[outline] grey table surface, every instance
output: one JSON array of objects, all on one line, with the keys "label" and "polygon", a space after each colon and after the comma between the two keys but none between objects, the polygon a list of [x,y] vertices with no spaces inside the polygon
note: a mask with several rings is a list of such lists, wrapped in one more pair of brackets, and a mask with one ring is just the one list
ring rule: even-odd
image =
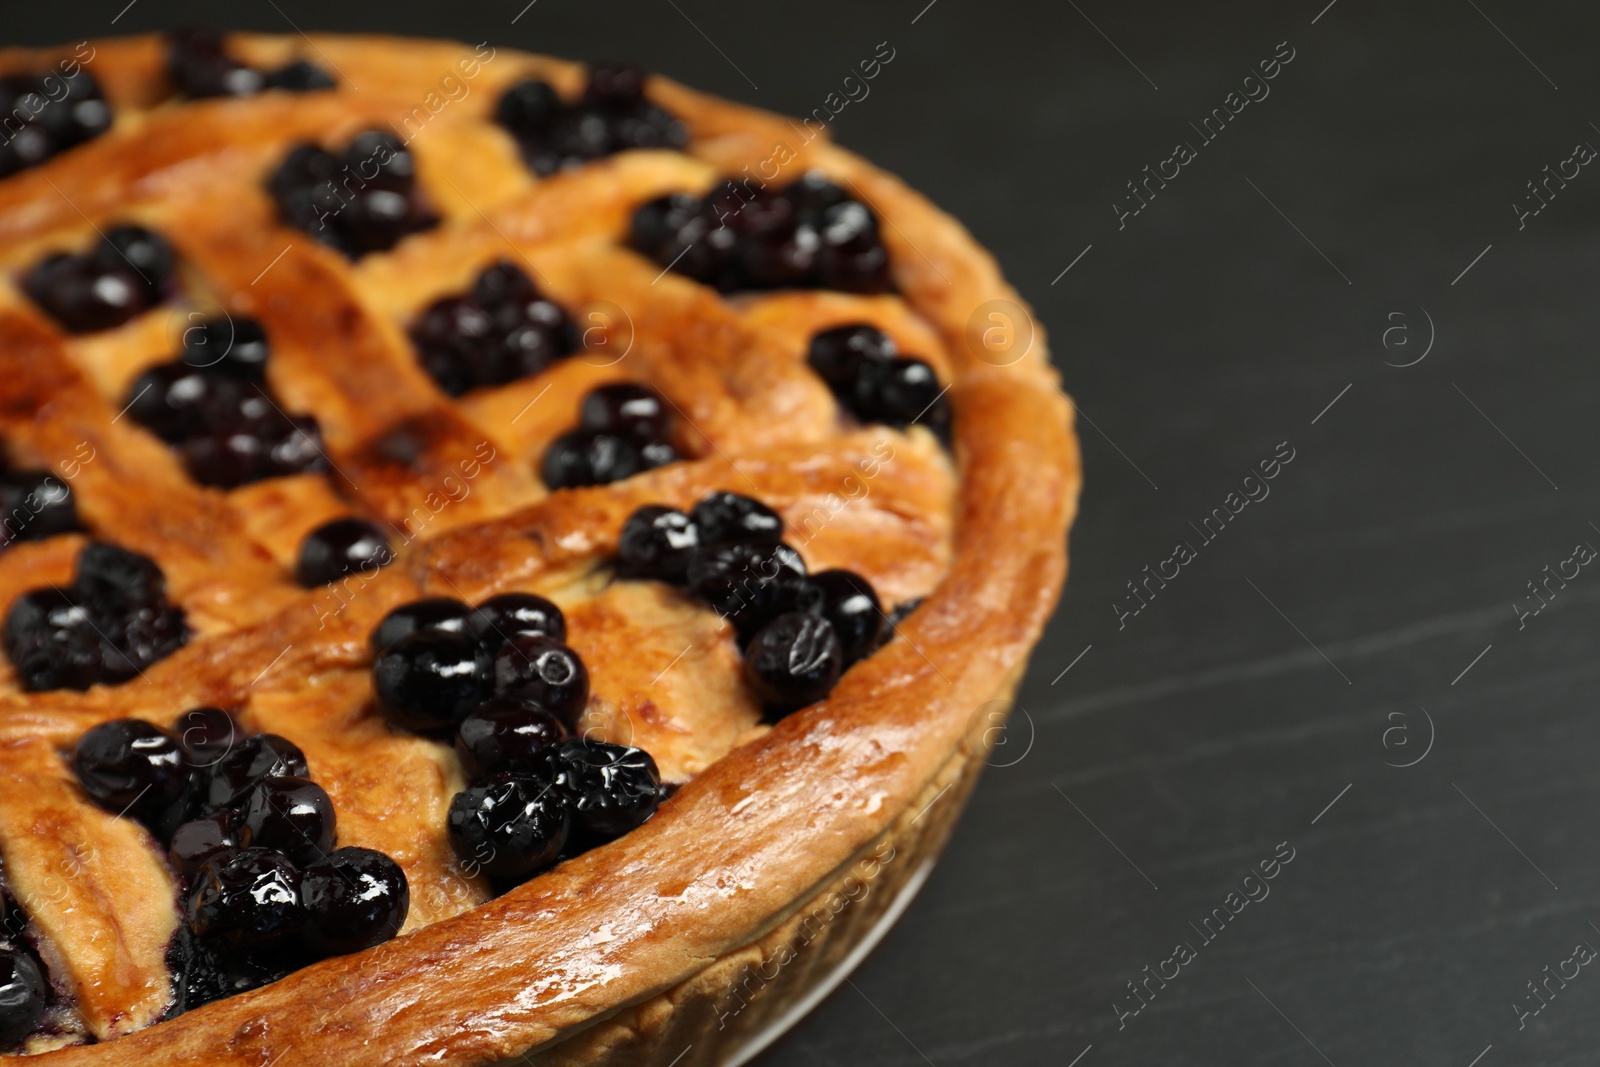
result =
[{"label": "grey table surface", "polygon": [[818,108],[883,41],[896,57],[832,125],[838,139],[899,174],[968,224],[1038,311],[1079,412],[1087,479],[1066,596],[1036,653],[1017,711],[941,865],[899,924],[854,976],[763,1058],[764,1067],[1001,1064],[1593,1064],[1600,1044],[1600,979],[1583,962],[1600,943],[1600,855],[1596,851],[1600,573],[1583,563],[1600,542],[1595,480],[1600,177],[1585,161],[1600,144],[1596,8],[1474,0],[1427,3],[1036,4],[950,0],[758,6],[706,0],[317,3],[283,0],[223,5],[98,1],[8,9],[11,42],[43,43],[199,21],[273,31],[317,28],[458,36],[589,59],[631,58],[701,88],[792,114]]}]

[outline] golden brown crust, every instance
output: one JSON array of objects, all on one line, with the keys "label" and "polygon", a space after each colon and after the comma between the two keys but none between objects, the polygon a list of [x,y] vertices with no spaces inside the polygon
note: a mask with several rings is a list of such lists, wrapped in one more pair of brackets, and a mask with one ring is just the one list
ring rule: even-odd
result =
[{"label": "golden brown crust", "polygon": [[[691,153],[632,152],[541,183],[522,170],[504,134],[483,121],[501,88],[532,70],[573,92],[582,74],[572,64],[503,52],[483,64],[472,95],[433,114],[412,148],[447,224],[355,266],[276,223],[258,178],[298,138],[340,139],[375,121],[401,121],[470,48],[451,44],[318,36],[309,45],[346,80],[338,93],[182,105],[159,104],[161,49],[151,38],[99,43],[92,68],[120,108],[113,133],[0,185],[0,265],[15,272],[45,251],[83,244],[98,220],[135,217],[168,233],[211,300],[263,320],[275,344],[270,383],[289,408],[318,415],[337,474],[222,492],[195,488],[160,443],[116,418],[115,399],[139,370],[171,351],[155,315],[93,338],[64,339],[12,290],[0,294],[0,435],[30,460],[54,465],[87,441],[96,453],[75,482],[89,525],[157,559],[201,636],[127,687],[24,697],[0,689],[0,841],[9,879],[74,985],[88,1027],[100,1037],[140,1027],[164,1007],[160,950],[173,925],[170,881],[139,830],[77,797],[59,755],[88,724],[132,714],[159,722],[202,702],[241,708],[247,726],[291,735],[336,800],[341,842],[385,849],[407,868],[414,909],[402,937],[106,1043],[48,1053],[63,1063],[482,1063],[541,1047],[549,1062],[582,1062],[555,1048],[625,1009],[665,1033],[661,996],[769,934],[916,805],[953,760],[981,707],[1013,684],[1059,593],[1078,485],[1077,444],[1040,336],[1019,359],[999,359],[969,343],[969,319],[989,301],[1021,302],[965,231],[900,182],[821,140],[802,144],[785,121],[654,79],[649,92],[691,126]],[[366,635],[388,609],[422,594],[475,598],[510,589],[538,589],[561,601],[606,705],[589,709],[595,732],[627,731],[685,785],[646,826],[495,899],[450,858],[441,823],[461,770],[446,747],[392,732],[369,708]],[[858,569],[893,603],[928,595],[889,645],[848,672],[828,699],[763,730],[736,679],[736,656],[720,622],[656,587],[606,584],[604,566],[625,515],[647,501],[686,506],[717,488],[753,493],[782,511],[809,565]],[[417,368],[401,329],[410,312],[505,255],[527,266],[551,296],[574,309],[609,300],[629,321],[626,376],[657,386],[682,413],[690,460],[605,488],[546,494],[529,466],[593,384],[621,374],[604,348],[537,379],[450,403]],[[791,171],[818,166],[871,204],[885,221],[898,297],[789,294],[727,300],[616,247],[634,204],[669,190],[699,191],[788,142]],[[804,366],[804,341],[814,330],[858,319],[878,323],[952,382],[954,466],[925,430],[840,432],[835,402]],[[285,570],[301,532],[342,507],[394,521],[408,536],[398,564],[341,590],[300,592]],[[117,864],[86,868],[60,902],[39,887],[53,859],[20,828],[53,810]],[[59,538],[0,556],[0,608],[46,573],[65,582],[81,538]],[[304,51],[299,39],[237,37],[236,47],[268,59]],[[81,895],[108,933],[83,943]],[[6,52],[0,71],[66,54]],[[676,642],[705,652],[671,661]],[[57,784],[24,797],[35,778]]]}]

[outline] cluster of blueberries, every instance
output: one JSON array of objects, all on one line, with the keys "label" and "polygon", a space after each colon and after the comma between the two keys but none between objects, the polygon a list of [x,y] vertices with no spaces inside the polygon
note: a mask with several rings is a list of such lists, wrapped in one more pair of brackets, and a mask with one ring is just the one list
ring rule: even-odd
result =
[{"label": "cluster of blueberries", "polygon": [[837,569],[810,575],[797,551],[782,541],[783,521],[777,513],[757,500],[729,492],[716,492],[704,498],[687,513],[662,505],[645,505],[626,519],[618,540],[618,570],[622,576],[663,581],[684,588],[733,625],[743,649],[746,680],[774,713],[785,714],[826,697],[847,667],[874,651],[893,630],[869,581],[852,571]]},{"label": "cluster of blueberries", "polygon": [[874,212],[818,172],[810,172],[784,187],[743,188],[697,197],[681,193],[667,194],[640,205],[632,217],[629,245],[665,268],[726,292],[788,288],[819,288],[866,294],[882,293],[890,289],[889,259]]},{"label": "cluster of blueberries", "polygon": [[139,719],[113,720],[90,729],[77,741],[71,764],[84,791],[102,808],[140,820],[164,846],[182,891],[184,926],[168,951],[177,990],[173,1015],[227,995],[261,986],[317,959],[359,951],[395,936],[409,909],[409,890],[403,869],[384,853],[357,847],[336,848],[336,813],[327,792],[311,780],[304,754],[290,741],[273,733],[245,734],[227,711],[209,706],[182,713],[170,732]]},{"label": "cluster of blueberries", "polygon": [[112,114],[98,81],[80,66],[75,73],[15,74],[0,78],[0,115],[5,116],[0,131],[0,179],[39,164],[61,152],[100,136],[111,126]]},{"label": "cluster of blueberries", "polygon": [[106,229],[98,240],[82,253],[55,252],[40,261],[22,279],[23,292],[70,333],[90,333],[119,326],[167,299],[172,292],[176,255],[168,242],[159,234],[139,225],[123,224]]},{"label": "cluster of blueberries", "polygon": [[181,94],[194,98],[251,96],[271,88],[294,92],[306,92],[335,88],[335,79],[324,70],[305,60],[297,60],[271,71],[258,70],[226,54],[224,34],[214,28],[198,27],[178,31],[170,35],[168,46],[168,73]]},{"label": "cluster of blueberries", "polygon": [[358,134],[336,154],[311,141],[294,146],[269,177],[266,185],[283,222],[354,259],[372,252],[389,250],[407,235],[435,227],[439,221],[417,181],[415,157],[391,131],[369,130]]},{"label": "cluster of blueberries", "polygon": [[608,484],[676,461],[682,457],[670,439],[673,421],[663,396],[643,384],[623,382],[599,386],[588,393],[581,402],[578,428],[558,436],[548,445],[541,462],[541,478],[550,489]]},{"label": "cluster of blueberries", "polygon": [[184,645],[189,635],[182,609],[167,601],[164,576],[154,560],[109,543],[94,541],[85,546],[78,557],[74,582],[65,588],[50,585],[27,591],[13,601],[4,621],[3,641],[23,689],[30,691],[63,689],[86,690],[94,684],[121,684]]},{"label": "cluster of blueberries", "polygon": [[565,644],[566,620],[555,603],[534,594],[510,593],[489,598],[475,608],[455,599],[431,598],[400,606],[388,614],[372,634],[374,688],[382,711],[397,726],[434,735],[451,734],[471,784],[451,800],[447,826],[449,839],[464,867],[504,885],[523,881],[565,858],[620,836],[650,818],[666,795],[652,757],[638,749],[573,735],[589,698],[589,674],[577,653]]},{"label": "cluster of blueberries", "polygon": [[327,470],[319,423],[310,415],[285,413],[266,386],[265,369],[271,351],[261,323],[251,318],[206,319],[183,334],[183,353],[142,373],[130,386],[125,408],[133,419],[177,449],[190,475],[200,484],[228,488],[278,476]]},{"label": "cluster of blueberries", "polygon": [[563,308],[542,296],[532,279],[512,261],[500,260],[481,272],[468,292],[433,301],[413,322],[409,331],[424,369],[447,395],[460,396],[473,389],[505,384],[540,373],[553,363],[572,354],[578,347],[577,333]]},{"label": "cluster of blueberries", "polygon": [[644,95],[646,73],[632,64],[593,67],[580,100],[568,105],[549,83],[535,78],[515,83],[496,104],[495,119],[513,136],[528,167],[541,177],[628,149],[683,149],[690,139],[683,123],[666,110],[650,102]]},{"label": "cluster of blueberries", "polygon": [[921,358],[899,355],[894,340],[870,324],[860,323],[835,327],[813,335],[807,354],[809,366],[823,379],[841,405],[863,422],[887,424],[902,429],[920,421],[942,439],[948,439],[951,412],[944,391],[932,367]]},{"label": "cluster of blueberries", "polygon": [[0,550],[21,540],[38,540],[79,529],[76,501],[70,485],[45,468],[11,469],[0,456]]}]

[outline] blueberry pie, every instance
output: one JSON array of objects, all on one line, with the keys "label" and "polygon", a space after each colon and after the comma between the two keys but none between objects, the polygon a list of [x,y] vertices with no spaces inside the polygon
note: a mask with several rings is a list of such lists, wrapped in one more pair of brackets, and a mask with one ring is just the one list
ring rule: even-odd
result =
[{"label": "blueberry pie", "polygon": [[355,37],[266,37],[196,30],[0,54],[0,101],[15,112],[0,151],[0,815],[0,1050],[67,1064],[625,1064],[694,1067],[740,1062],[835,983],[921,883],[959,811],[1061,586],[1079,476],[1069,407],[1020,300],[965,230],[892,177],[774,116],[707,97],[625,65],[581,66],[492,47]]}]

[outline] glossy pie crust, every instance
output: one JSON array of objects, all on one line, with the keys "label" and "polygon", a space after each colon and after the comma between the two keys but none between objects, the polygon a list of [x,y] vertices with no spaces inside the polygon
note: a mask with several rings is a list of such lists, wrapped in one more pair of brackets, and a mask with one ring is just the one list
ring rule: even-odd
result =
[{"label": "glossy pie crust", "polygon": [[[234,37],[230,49],[264,65],[302,56],[337,73],[338,92],[171,103],[159,38],[95,41],[90,63],[118,113],[110,134],[0,184],[0,431],[16,464],[50,466],[71,479],[85,523],[98,535],[155,557],[198,634],[187,647],[120,688],[23,696],[0,668],[0,854],[53,976],[95,1043],[44,1053],[61,1064],[481,1064],[524,1055],[541,1064],[715,1064],[806,992],[849,948],[944,838],[1065,578],[1065,543],[1079,488],[1078,444],[1040,332],[990,258],[959,225],[894,178],[789,121],[653,79],[648,94],[689,125],[689,152],[629,152],[540,182],[488,116],[506,85],[534,74],[575,95],[582,67],[504,50],[376,37]],[[171,879],[143,830],[86,802],[61,757],[92,723],[135,714],[163,724],[200,703],[237,707],[248,725],[296,740],[340,810],[340,842],[385,849],[407,866],[413,911],[400,938],[155,1025],[171,994],[160,954],[176,923]],[[421,595],[482,596],[535,588],[561,601],[596,681],[591,728],[650,749],[681,788],[645,826],[497,898],[454,865],[441,827],[462,773],[447,747],[391,731],[368,705],[366,634],[389,608]],[[724,626],[649,583],[609,583],[605,565],[624,517],[643,502],[688,505],[722,487],[760,497],[783,513],[809,566],[859,569],[891,604],[927,595],[891,643],[850,670],[825,702],[761,727]],[[632,207],[665,191],[705,191],[724,175],[773,173],[780,183],[819,168],[879,213],[898,295],[869,298],[824,292],[721,297],[622,248]],[[170,357],[189,311],[258,316],[274,345],[268,380],[286,408],[317,415],[335,471],[217,493],[190,483],[166,446],[119,416],[120,398],[139,370]],[[450,401],[418,369],[402,331],[408,315],[501,257],[526,264],[546,293],[604,331],[600,344],[535,379]],[[260,180],[294,141],[338,143],[385,123],[407,132],[444,225],[354,265],[277,222]],[[186,300],[103,334],[66,338],[19,294],[16,275],[48,251],[83,247],[103,225],[127,219],[159,229],[179,250]],[[625,378],[649,380],[679,407],[694,458],[611,486],[546,494],[535,460],[594,383]],[[950,455],[923,429],[848,428],[803,356],[815,330],[862,319],[876,323],[949,380],[955,431]],[[289,565],[306,529],[355,510],[409,531],[397,564],[338,594],[295,587]],[[0,557],[0,603],[44,582],[67,583],[81,536],[18,545]],[[84,50],[0,51],[0,71],[38,70]],[[821,926],[810,913],[870,871],[865,892]]]}]

